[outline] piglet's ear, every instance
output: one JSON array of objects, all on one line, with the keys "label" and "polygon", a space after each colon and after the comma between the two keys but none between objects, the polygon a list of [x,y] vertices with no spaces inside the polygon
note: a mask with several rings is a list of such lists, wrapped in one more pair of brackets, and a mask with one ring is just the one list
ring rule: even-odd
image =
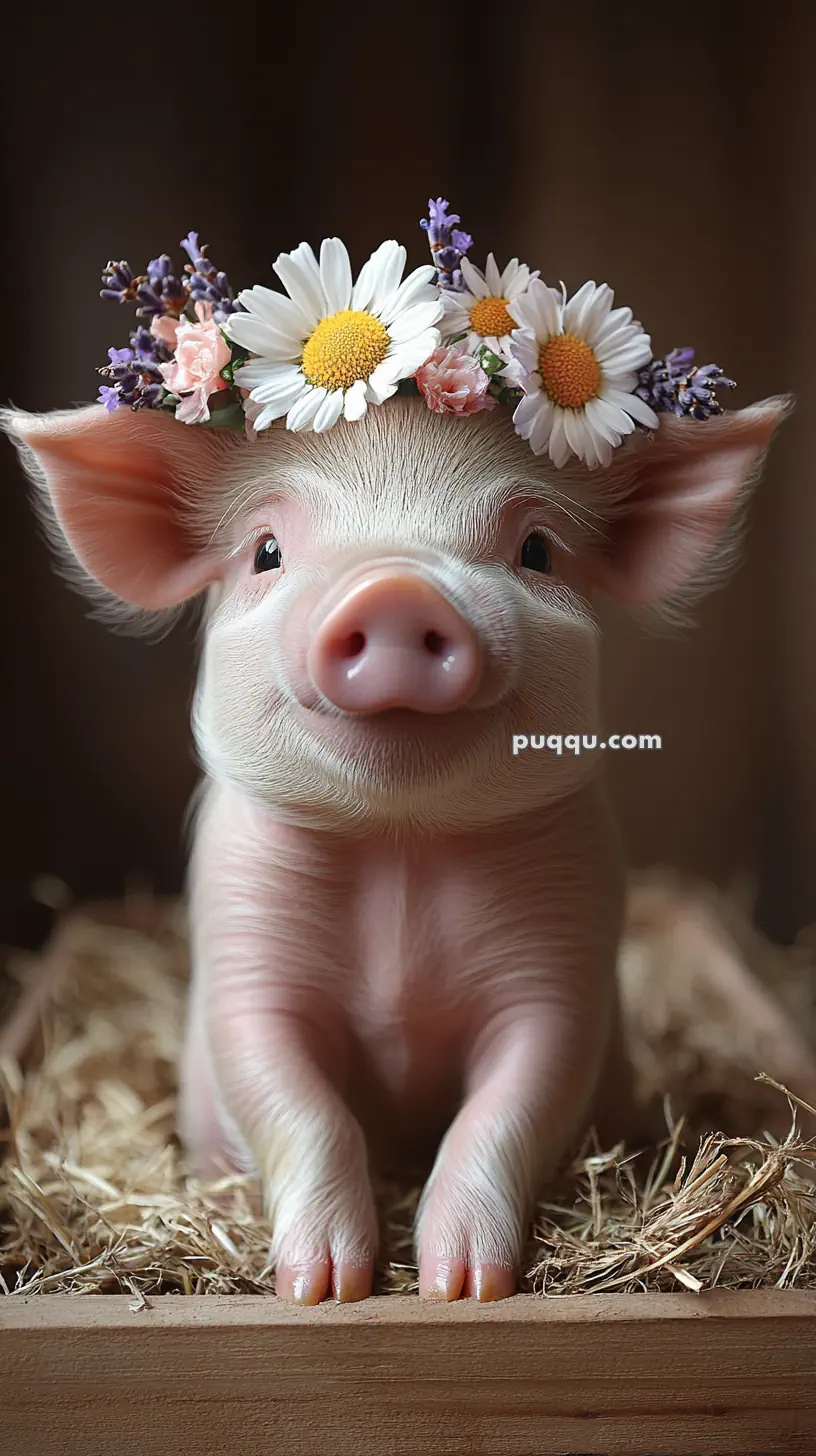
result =
[{"label": "piglet's ear", "polygon": [[76,560],[94,580],[125,602],[153,611],[174,607],[199,593],[220,574],[218,556],[196,545],[192,529],[194,490],[210,488],[222,446],[211,440],[212,430],[184,424],[159,411],[120,409],[114,412],[95,406],[39,416],[10,411],[5,413],[3,424],[20,450],[30,475],[48,495],[58,524]]},{"label": "piglet's ear", "polygon": [[624,489],[608,525],[605,547],[590,568],[597,586],[608,595],[633,606],[664,602],[700,575],[711,562],[725,560],[738,510],[759,472],[774,431],[792,406],[787,398],[772,398],[737,412],[729,412],[702,422],[664,414],[654,438],[641,437],[624,445],[621,455],[628,450],[628,489]]}]

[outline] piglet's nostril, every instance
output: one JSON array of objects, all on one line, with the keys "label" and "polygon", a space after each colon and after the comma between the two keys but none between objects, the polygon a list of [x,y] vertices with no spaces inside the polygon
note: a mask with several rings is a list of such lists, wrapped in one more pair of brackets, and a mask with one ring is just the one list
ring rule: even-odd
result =
[{"label": "piglet's nostril", "polygon": [[424,636],[424,645],[428,652],[436,656],[440,656],[444,653],[446,646],[445,639],[438,633],[430,629]]},{"label": "piglet's nostril", "polygon": [[350,660],[356,658],[363,652],[366,644],[366,638],[360,630],[352,632],[345,637],[338,638],[335,644],[335,654],[339,659]]}]

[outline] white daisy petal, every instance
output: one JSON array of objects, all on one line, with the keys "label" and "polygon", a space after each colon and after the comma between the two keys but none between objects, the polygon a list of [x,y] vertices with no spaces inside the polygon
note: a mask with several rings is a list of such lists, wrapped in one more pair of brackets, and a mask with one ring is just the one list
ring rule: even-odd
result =
[{"label": "white daisy petal", "polygon": [[513,359],[517,360],[526,373],[531,373],[538,369],[539,353],[538,344],[533,330],[526,328],[518,328],[510,337],[509,349]]},{"label": "white daisy petal", "polygon": [[386,380],[381,377],[375,382],[373,373],[366,383],[365,399],[367,403],[382,404],[396,393],[398,380],[390,381]]},{"label": "white daisy petal", "polygon": [[366,412],[367,407],[366,398],[366,384],[365,380],[359,380],[346,391],[344,402],[344,418],[349,421],[355,421],[361,418]]},{"label": "white daisy petal", "polygon": [[648,336],[642,336],[620,347],[608,358],[603,361],[604,373],[609,375],[636,371],[649,361],[651,357],[651,342]]},{"label": "white daisy petal", "polygon": [[501,274],[499,282],[498,295],[508,300],[522,290],[529,278],[529,271],[525,265],[520,265],[517,257],[509,261]]},{"label": "white daisy petal", "polygon": [[243,388],[253,389],[257,386],[279,381],[290,376],[302,377],[299,370],[294,363],[253,359],[235,369],[233,377],[235,383]]},{"label": "white daisy petal", "polygon": [[387,240],[374,252],[362,270],[352,293],[352,308],[367,310],[379,316],[380,309],[386,307],[399,285],[407,257],[406,249],[393,240]]},{"label": "white daisy petal", "polygon": [[[271,403],[282,397],[291,396],[292,400],[297,397],[304,387],[306,382],[301,372],[291,367],[286,372],[271,377],[254,387],[251,391],[251,396],[255,402],[264,405]],[[240,387],[247,387],[239,381]]]},{"label": "white daisy petal", "polygon": [[270,404],[261,409],[259,413],[251,423],[255,431],[259,432],[265,429],[272,423],[283,415],[288,407],[280,408],[276,405]]},{"label": "white daisy petal", "polygon": [[302,352],[302,343],[293,341],[289,338],[281,335],[270,325],[261,319],[247,313],[230,315],[231,328],[229,336],[233,341],[265,358],[282,361],[287,360],[296,360]]},{"label": "white daisy petal", "polygon": [[520,326],[532,328],[539,341],[544,341],[553,334],[561,332],[561,310],[552,289],[537,279],[532,281],[526,293],[508,303],[508,311]]},{"label": "white daisy petal", "polygon": [[285,413],[296,403],[306,386],[303,376],[298,376],[296,380],[284,385],[268,386],[261,386],[251,394],[252,403],[265,407],[275,407],[279,413]]},{"label": "white daisy petal", "polygon": [[491,297],[504,296],[502,289],[502,277],[496,263],[494,254],[490,252],[487,257],[485,271],[485,281]]},{"label": "white daisy petal", "polygon": [[439,289],[434,282],[435,269],[431,264],[416,269],[400,284],[392,298],[380,314],[381,320],[387,325],[402,310],[416,303],[429,301],[438,298],[444,303],[447,291]]},{"label": "white daisy petal", "polygon": [[463,314],[468,318],[471,309],[475,306],[478,301],[475,296],[466,291],[458,292],[444,289],[440,291],[444,314],[449,315]]},{"label": "white daisy petal", "polygon": [[299,400],[304,388],[304,382],[301,377],[299,385],[286,392],[271,397],[265,400],[258,400],[254,393],[251,397],[254,404],[263,404],[258,418],[264,418],[270,422],[288,413]]},{"label": "white daisy petal", "polygon": [[404,342],[429,329],[441,319],[443,309],[441,301],[435,300],[428,303],[418,303],[410,306],[395,317],[389,329],[390,338],[396,343]]},{"label": "white daisy petal", "polygon": [[621,442],[621,436],[632,432],[635,428],[633,420],[624,412],[601,397],[596,397],[588,402],[585,407],[587,416],[591,423],[595,432],[615,448]]},{"label": "white daisy petal", "polygon": [[617,352],[622,350],[635,340],[642,341],[644,337],[641,331],[632,325],[617,329],[600,340],[596,340],[594,347],[594,352],[599,362],[603,362],[614,357]]},{"label": "white daisy petal", "polygon": [[421,334],[395,346],[373,372],[369,379],[369,384],[378,389],[381,383],[392,384],[404,378],[410,378],[439,345],[439,334],[437,329],[428,329]]},{"label": "white daisy petal", "polygon": [[586,459],[586,450],[587,432],[583,410],[566,409],[563,414],[564,429],[566,440],[572,454],[582,460]]},{"label": "white daisy petal", "polygon": [[623,393],[613,388],[604,387],[601,398],[609,404],[617,407],[630,415],[640,423],[651,428],[657,428],[659,424],[658,418],[654,411],[640,398],[632,394]]},{"label": "white daisy petal", "polygon": [[619,373],[610,370],[606,366],[602,370],[602,381],[600,393],[605,395],[610,388],[627,395],[635,392],[638,382],[638,373],[634,371]]},{"label": "white daisy petal", "polygon": [[320,254],[320,274],[329,314],[348,309],[350,303],[352,288],[352,277],[349,256],[345,246],[339,238],[323,239]]},{"label": "white daisy petal", "polygon": [[321,433],[329,429],[336,423],[343,411],[344,401],[344,390],[338,389],[327,394],[316,413],[313,423],[314,433]]},{"label": "white daisy petal", "polygon": [[309,244],[304,242],[291,253],[281,253],[272,266],[292,299],[305,315],[311,331],[328,312],[317,261]]},{"label": "white daisy petal", "polygon": [[543,454],[547,447],[549,442],[554,416],[554,410],[549,400],[542,394],[540,398],[539,408],[534,419],[529,438],[530,444],[534,454],[538,455]]},{"label": "white daisy petal", "polygon": [[600,284],[597,289],[594,298],[588,306],[582,318],[580,329],[581,334],[589,344],[594,346],[597,336],[606,321],[611,310],[614,299],[614,294],[607,284]]},{"label": "white daisy petal", "polygon": [[555,406],[553,413],[553,417],[550,435],[548,444],[550,457],[557,468],[563,468],[570,459],[571,451],[566,437],[564,421],[565,410]]},{"label": "white daisy petal", "polygon": [[604,436],[596,426],[595,419],[587,416],[587,423],[592,435],[593,441],[598,458],[598,464],[604,467],[610,465],[615,449],[621,444],[621,439],[618,435],[611,441]]},{"label": "white daisy petal", "polygon": [[[288,296],[260,284],[239,292],[237,299],[249,312],[271,326],[280,336],[290,338],[293,342],[302,341],[310,331],[310,323],[302,309]],[[240,312],[228,316],[223,326],[229,337],[233,337],[232,326],[243,317]]]},{"label": "white daisy petal", "polygon": [[488,296],[490,292],[486,281],[480,272],[470,261],[467,257],[462,257],[460,266],[463,278],[469,290],[475,297],[477,301]]},{"label": "white daisy petal", "polygon": [[288,413],[286,423],[287,429],[294,431],[310,429],[316,414],[327,394],[327,389],[320,387],[308,387]]},{"label": "white daisy petal", "polygon": [[[596,333],[596,345],[600,343],[620,328],[628,327],[633,324],[632,310],[627,307],[620,307],[610,311],[601,327]],[[640,330],[640,324],[634,324],[634,327]]]},{"label": "white daisy petal", "polygon": [[526,396],[518,403],[513,415],[513,422],[517,432],[524,439],[529,439],[536,418],[542,405],[550,403],[540,391]]},{"label": "white daisy petal", "polygon": [[577,333],[580,337],[584,336],[583,322],[596,294],[596,286],[594,281],[586,281],[568,301],[564,309],[564,331]]}]

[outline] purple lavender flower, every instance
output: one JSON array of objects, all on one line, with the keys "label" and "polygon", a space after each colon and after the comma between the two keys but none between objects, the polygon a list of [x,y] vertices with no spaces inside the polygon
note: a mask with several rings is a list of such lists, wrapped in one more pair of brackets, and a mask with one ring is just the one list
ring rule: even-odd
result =
[{"label": "purple lavender flower", "polygon": [[100,296],[114,301],[123,302],[131,300],[134,296],[137,282],[129,265],[125,260],[117,262],[109,262],[103,272],[102,279],[103,287],[100,291]]},{"label": "purple lavender flower", "polygon": [[156,365],[169,362],[173,359],[173,352],[160,340],[154,337],[150,330],[141,324],[130,336],[130,344],[137,359],[143,363]]},{"label": "purple lavender flower", "polygon": [[199,234],[191,231],[180,244],[190,260],[185,269],[191,299],[195,302],[202,301],[212,304],[214,320],[220,324],[232,313],[243,310],[242,306],[235,302],[232,289],[226,274],[218,270],[207,256],[207,245],[199,245]]},{"label": "purple lavender flower", "polygon": [[664,359],[654,359],[639,372],[637,386],[633,392],[658,412],[670,412],[679,417],[689,416],[699,421],[723,413],[723,408],[716,396],[716,388],[732,389],[737,387],[736,382],[724,375],[717,365],[693,366],[694,348],[686,347],[672,350]]},{"label": "purple lavender flower", "polygon": [[[188,299],[189,289],[186,284],[169,273],[157,273],[145,280],[139,280],[135,295],[140,305],[136,311],[137,317],[150,318],[160,315],[168,314],[173,317],[179,317],[185,308]],[[153,260],[154,264],[163,260]]]},{"label": "purple lavender flower", "polygon": [[98,400],[105,408],[109,412],[117,409],[120,405],[121,401],[119,392],[115,386],[101,385],[99,388]]},{"label": "purple lavender flower", "polygon": [[437,280],[440,285],[453,291],[462,291],[465,287],[460,269],[461,259],[473,245],[473,239],[467,232],[452,225],[461,222],[459,215],[448,213],[449,203],[444,199],[429,199],[429,218],[420,220],[420,226],[426,231],[433,260],[437,270]]},{"label": "purple lavender flower", "polygon": [[168,254],[162,254],[157,258],[150,261],[147,268],[147,276],[150,284],[156,287],[160,287],[164,280],[172,274],[172,261]]},{"label": "purple lavender flower", "polygon": [[109,412],[126,404],[134,409],[159,407],[168,393],[158,365],[137,359],[134,348],[110,348],[108,352],[109,364],[98,369],[98,373],[110,380],[110,384],[100,386],[98,400]]}]

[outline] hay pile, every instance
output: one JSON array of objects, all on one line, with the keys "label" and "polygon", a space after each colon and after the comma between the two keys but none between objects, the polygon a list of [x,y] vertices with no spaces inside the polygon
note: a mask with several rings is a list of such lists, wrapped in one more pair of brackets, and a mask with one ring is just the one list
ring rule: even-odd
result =
[{"label": "hay pile", "polygon": [[[644,1151],[596,1147],[590,1137],[536,1212],[520,1288],[545,1294],[721,1287],[816,1287],[816,1064],[802,1028],[813,1015],[813,956],[802,946],[784,953],[766,944],[727,901],[661,876],[635,887],[621,969],[629,1038],[643,1099],[659,1094],[663,1105],[663,1139]],[[119,906],[66,913],[43,959],[17,962],[24,989],[0,1042],[0,1091],[7,1105],[6,1146],[0,1169],[0,1290],[15,1292],[131,1292],[138,1302],[156,1293],[270,1293],[275,1286],[267,1260],[269,1229],[259,1215],[257,1187],[252,1179],[232,1176],[204,1185],[191,1178],[174,1135],[174,1079],[189,968],[179,906],[136,896]],[[410,1229],[419,1191],[385,1183],[378,1188],[382,1231],[378,1292],[407,1293],[417,1288]],[[808,1096],[806,1103],[786,1096],[781,1081]]]}]

